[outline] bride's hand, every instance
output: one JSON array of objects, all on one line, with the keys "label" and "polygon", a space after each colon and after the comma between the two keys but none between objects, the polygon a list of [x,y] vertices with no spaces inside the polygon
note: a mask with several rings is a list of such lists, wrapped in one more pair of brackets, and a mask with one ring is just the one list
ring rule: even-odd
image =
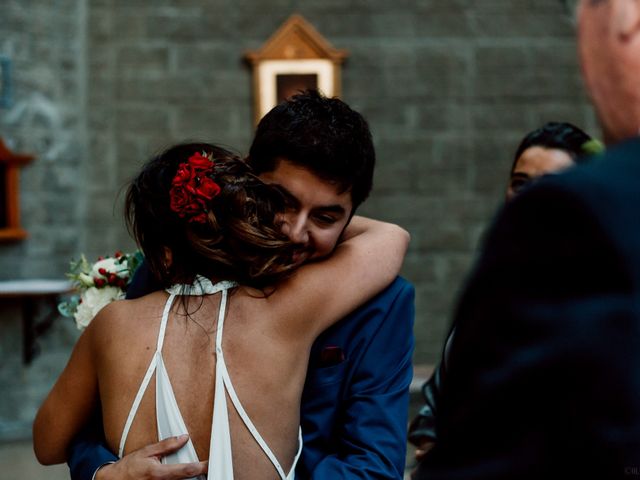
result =
[{"label": "bride's hand", "polygon": [[161,463],[161,458],[181,448],[188,441],[188,434],[178,437],[171,437],[157,443],[149,445],[126,455],[115,463],[106,465],[99,469],[95,476],[95,480],[177,480],[195,477],[195,476],[207,473],[207,461],[195,463],[166,465]]}]

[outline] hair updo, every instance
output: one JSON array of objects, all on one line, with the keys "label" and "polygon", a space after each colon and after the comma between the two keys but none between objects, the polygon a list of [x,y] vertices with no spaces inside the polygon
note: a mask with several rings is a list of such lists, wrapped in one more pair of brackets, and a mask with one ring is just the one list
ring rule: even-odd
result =
[{"label": "hair updo", "polygon": [[[277,215],[285,210],[285,200],[278,187],[263,183],[240,158],[219,146],[205,143],[188,143],[174,146],[151,159],[131,183],[126,193],[125,214],[128,228],[142,250],[151,271],[164,287],[177,283],[192,283],[197,275],[218,279],[233,280],[243,285],[263,289],[274,284],[290,275],[299,263],[293,260],[296,247],[281,231]],[[215,165],[212,178],[221,190],[206,204],[205,216],[200,223],[182,217],[171,208],[171,187],[179,167],[195,154],[203,154],[211,157]]]}]

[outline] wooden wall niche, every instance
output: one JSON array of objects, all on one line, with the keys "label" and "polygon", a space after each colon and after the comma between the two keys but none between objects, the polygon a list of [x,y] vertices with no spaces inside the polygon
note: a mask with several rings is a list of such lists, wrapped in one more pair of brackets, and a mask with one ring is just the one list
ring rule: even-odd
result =
[{"label": "wooden wall niche", "polygon": [[0,137],[0,242],[14,241],[23,239],[27,236],[27,232],[21,227],[20,220],[19,195],[19,172],[21,167],[32,161],[34,157],[30,155],[18,154],[11,152]]},{"label": "wooden wall niche", "polygon": [[341,92],[341,84],[340,67],[347,55],[347,51],[336,49],[308,22],[301,15],[295,14],[286,20],[259,50],[247,53],[245,57],[253,69],[254,109],[256,123],[274,106],[301,90],[308,88],[317,88],[328,97],[339,96]]}]

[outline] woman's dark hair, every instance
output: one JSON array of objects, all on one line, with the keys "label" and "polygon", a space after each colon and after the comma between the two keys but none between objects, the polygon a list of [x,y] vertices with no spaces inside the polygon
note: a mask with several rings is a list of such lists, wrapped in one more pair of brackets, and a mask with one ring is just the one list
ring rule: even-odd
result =
[{"label": "woman's dark hair", "polygon": [[513,174],[517,161],[524,151],[531,147],[537,146],[542,147],[562,150],[569,154],[576,163],[581,163],[587,157],[590,152],[585,148],[588,143],[592,141],[591,137],[579,128],[572,124],[567,122],[549,122],[528,134],[521,142],[516,151],[511,170]]},{"label": "woman's dark hair", "polygon": [[[151,271],[164,287],[177,283],[191,284],[197,275],[213,278],[237,281],[241,284],[261,289],[274,284],[291,274],[299,262],[292,261],[296,246],[281,232],[276,215],[284,210],[285,203],[278,187],[265,184],[254,174],[249,166],[232,153],[218,146],[205,143],[187,143],[171,147],[148,161],[128,188],[125,201],[125,216],[129,230],[142,250]],[[194,154],[210,155],[215,164],[212,178],[220,186],[220,192],[208,202],[206,219],[203,223],[189,222],[189,218],[181,218],[170,206],[172,182],[180,164],[185,163]]]}]

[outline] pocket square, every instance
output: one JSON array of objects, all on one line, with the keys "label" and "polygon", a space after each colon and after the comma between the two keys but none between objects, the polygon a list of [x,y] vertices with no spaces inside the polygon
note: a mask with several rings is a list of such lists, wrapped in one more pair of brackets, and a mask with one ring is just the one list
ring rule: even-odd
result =
[{"label": "pocket square", "polygon": [[320,354],[320,367],[327,367],[339,364],[345,360],[344,353],[341,347],[337,346],[328,346],[323,348]]}]

